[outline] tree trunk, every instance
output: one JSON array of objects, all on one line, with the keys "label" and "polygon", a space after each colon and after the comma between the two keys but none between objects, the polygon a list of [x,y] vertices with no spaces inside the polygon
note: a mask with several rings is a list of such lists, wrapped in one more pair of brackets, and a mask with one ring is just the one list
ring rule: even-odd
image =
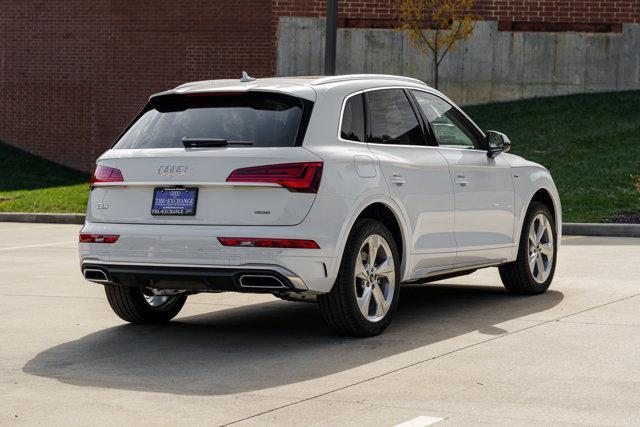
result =
[{"label": "tree trunk", "polygon": [[435,36],[435,40],[434,47],[435,47],[432,52],[433,54],[433,74],[434,88],[438,90],[439,76],[438,69],[439,65],[438,61],[439,53],[439,44],[438,46],[439,40],[438,41],[439,35],[439,33],[436,29]]},{"label": "tree trunk", "polygon": [[436,89],[438,89],[439,81],[439,66],[437,58],[437,55],[434,55],[433,67],[434,87]]}]

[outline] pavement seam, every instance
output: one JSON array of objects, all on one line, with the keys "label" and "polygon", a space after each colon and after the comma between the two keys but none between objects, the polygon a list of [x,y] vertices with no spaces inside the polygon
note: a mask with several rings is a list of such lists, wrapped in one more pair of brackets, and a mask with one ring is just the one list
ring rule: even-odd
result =
[{"label": "pavement seam", "polygon": [[39,295],[17,294],[0,294],[0,297],[26,297],[33,298],[31,297],[42,298],[52,298],[75,299],[92,299],[101,300],[105,298],[97,297],[78,296],[58,295]]},{"label": "pavement seam", "polygon": [[613,323],[592,322],[576,321],[561,321],[561,323],[578,324],[587,325],[604,326],[625,327],[629,327],[640,328],[640,325],[631,324]]},{"label": "pavement seam", "polygon": [[[0,294],[0,297],[26,297],[49,298],[77,299],[83,299],[104,300],[104,297],[93,297],[81,296],[59,295],[39,295],[17,294]],[[188,303],[191,305],[210,305],[214,306],[235,307],[243,307],[244,305],[223,304],[219,303],[190,302]]]},{"label": "pavement seam", "polygon": [[[34,230],[38,230],[54,228],[66,227],[68,228],[71,226],[67,224],[40,224],[38,225],[33,225],[22,227],[14,227],[0,228],[0,232],[9,231],[13,231]],[[77,227],[77,225],[73,225],[73,227]],[[7,224],[6,222],[2,224]]]},{"label": "pavement seam", "polygon": [[452,354],[490,342],[544,325],[555,322],[559,322],[563,319],[590,311],[596,309],[640,296],[640,293],[620,298],[615,300],[569,314],[545,321],[484,340],[471,344],[422,360],[391,370],[372,377],[368,378],[312,396],[274,408],[227,423],[220,424],[221,427],[237,424],[254,418],[316,399],[356,386],[399,372],[403,370],[423,364]]},{"label": "pavement seam", "polygon": [[37,244],[21,246],[11,247],[0,247],[0,251],[18,250],[39,247],[43,247],[59,245],[64,245],[74,243],[78,243],[76,242],[78,241],[75,240],[71,241],[57,242],[49,243]]}]

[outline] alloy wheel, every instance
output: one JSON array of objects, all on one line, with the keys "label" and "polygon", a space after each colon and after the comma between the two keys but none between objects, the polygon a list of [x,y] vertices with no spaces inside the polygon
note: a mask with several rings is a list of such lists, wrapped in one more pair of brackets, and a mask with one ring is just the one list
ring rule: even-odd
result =
[{"label": "alloy wheel", "polygon": [[547,280],[551,272],[554,260],[554,239],[551,225],[547,217],[543,214],[538,214],[533,220],[529,229],[528,246],[528,263],[531,274],[536,282],[543,283]]},{"label": "alloy wheel", "polygon": [[356,260],[354,282],[357,304],[362,314],[368,321],[377,322],[383,319],[390,308],[395,292],[395,265],[393,256],[389,245],[385,239],[379,235],[373,233],[362,244]]},{"label": "alloy wheel", "polygon": [[164,295],[158,295],[153,289],[149,288],[145,288],[143,291],[143,295],[146,302],[149,306],[156,308],[163,306],[169,300],[170,296]]}]

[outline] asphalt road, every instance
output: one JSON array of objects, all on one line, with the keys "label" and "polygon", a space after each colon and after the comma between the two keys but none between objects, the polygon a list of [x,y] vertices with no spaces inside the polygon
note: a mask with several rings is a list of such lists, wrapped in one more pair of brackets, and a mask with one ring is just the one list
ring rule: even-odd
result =
[{"label": "asphalt road", "polygon": [[342,425],[346,424],[390,426],[406,422],[421,426],[442,419],[437,425],[640,424],[640,239],[565,237],[555,280],[549,293],[535,297],[512,297],[503,291],[495,268],[435,284],[403,288],[397,318],[383,335],[370,339],[343,339],[326,331],[315,304],[278,301],[270,296],[229,294],[191,296],[179,317],[168,326],[156,327],[125,325],[110,311],[101,287],[84,281],[79,272],[76,245],[78,226],[0,223],[0,424],[92,425],[139,424]]}]

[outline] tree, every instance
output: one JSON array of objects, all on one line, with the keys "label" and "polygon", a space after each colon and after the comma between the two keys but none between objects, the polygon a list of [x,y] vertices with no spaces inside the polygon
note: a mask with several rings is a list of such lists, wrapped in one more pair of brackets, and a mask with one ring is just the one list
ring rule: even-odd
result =
[{"label": "tree", "polygon": [[457,43],[470,37],[473,31],[473,21],[479,18],[471,12],[476,0],[398,0],[400,9],[400,29],[408,32],[412,44],[419,49],[423,54],[431,56],[433,63],[433,77],[434,87],[438,89],[439,79],[439,67],[446,54],[455,50]]}]

